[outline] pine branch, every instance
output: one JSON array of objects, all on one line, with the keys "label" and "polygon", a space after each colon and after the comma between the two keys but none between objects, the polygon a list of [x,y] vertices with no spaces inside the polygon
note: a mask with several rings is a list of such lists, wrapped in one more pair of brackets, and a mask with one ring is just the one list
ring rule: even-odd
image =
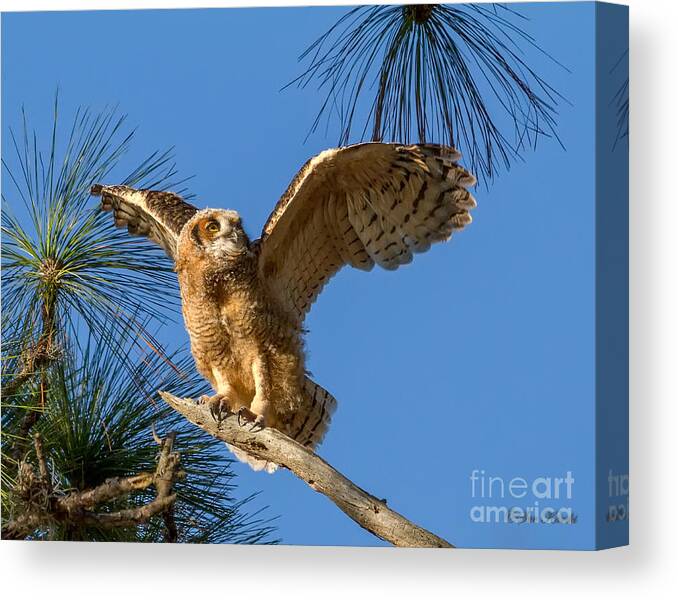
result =
[{"label": "pine branch", "polygon": [[[38,466],[38,475],[29,463],[23,463],[21,468],[22,474],[16,493],[22,497],[25,509],[22,514],[7,523],[2,529],[2,539],[23,539],[37,529],[57,522],[74,526],[92,526],[105,528],[120,527],[134,527],[148,522],[151,517],[162,514],[167,528],[166,541],[176,541],[177,533],[172,512],[176,497],[173,491],[173,484],[185,476],[180,469],[179,456],[173,449],[176,434],[172,432],[160,442],[161,448],[155,473],[141,473],[133,476],[111,478],[93,489],[61,495],[53,494],[40,434],[34,435],[34,443]],[[97,506],[127,496],[132,492],[148,489],[152,484],[156,490],[156,498],[143,506],[111,512],[93,512]]]},{"label": "pine branch", "polygon": [[[20,373],[0,391],[0,397],[8,397],[20,390],[22,386],[30,382],[33,376],[40,375],[40,392],[36,404],[27,411],[21,423],[18,435],[15,440],[14,457],[18,462],[23,450],[23,441],[29,439],[29,434],[38,421],[45,408],[45,394],[48,386],[46,370],[57,357],[58,353],[55,348],[54,339],[56,330],[55,315],[56,294],[53,294],[43,300],[41,312],[42,320],[42,331],[36,344],[24,352],[25,363]],[[40,444],[39,437],[35,437],[35,447],[37,453]]]},{"label": "pine branch", "polygon": [[[95,181],[109,179],[140,188],[171,189],[188,199],[173,162],[172,150],[151,153],[130,172],[127,156],[135,137],[115,108],[93,111],[78,108],[67,118],[55,96],[49,132],[34,131],[23,108],[16,128],[6,133],[13,152],[3,153],[2,168],[7,181],[2,191],[2,374],[0,385],[2,400],[2,536],[9,521],[31,539],[67,539],[109,541],[182,541],[192,543],[278,543],[271,536],[275,529],[264,509],[249,511],[257,492],[239,500],[235,498],[236,482],[228,461],[220,462],[221,444],[191,427],[177,414],[148,400],[153,390],[174,388],[177,381],[194,396],[207,391],[188,354],[172,350],[171,357],[153,335],[158,324],[175,316],[166,291],[177,283],[165,254],[147,242],[114,229],[110,219],[91,204],[89,189]],[[177,487],[176,507],[168,494],[163,501],[139,506],[153,500],[152,478],[158,449],[147,438],[151,427],[178,431],[187,481]],[[42,458],[29,446],[36,431],[43,435],[45,451]],[[77,520],[66,509],[72,503]]]},{"label": "pine branch", "polygon": [[[42,330],[37,341],[22,351],[22,361],[23,365],[10,381],[3,385],[0,393],[0,397],[10,397],[19,391],[21,387],[48,367],[58,356],[58,352],[54,345],[54,334],[56,327],[54,320],[54,298],[49,302],[44,302],[41,311],[43,319]],[[25,431],[21,430],[25,437],[30,431],[30,427]]]},{"label": "pine branch", "polygon": [[316,491],[325,495],[358,524],[378,537],[400,547],[453,547],[449,542],[414,524],[388,507],[385,500],[379,499],[357,486],[320,457],[276,429],[268,428],[254,432],[239,425],[237,416],[231,415],[219,422],[214,420],[207,406],[198,404],[193,399],[181,399],[161,390],[160,395],[170,407],[179,412],[187,419],[214,437],[238,448],[263,460],[273,462],[291,471]]},{"label": "pine branch", "polygon": [[351,9],[303,52],[299,59],[308,63],[304,72],[284,87],[316,85],[324,98],[308,135],[337,118],[340,131],[338,145],[364,140],[408,143],[436,141],[460,149],[467,165],[481,180],[490,181],[502,165],[507,168],[542,138],[554,138],[561,144],[556,128],[557,110],[560,102],[568,102],[538,72],[537,62],[540,54],[567,70],[539,46],[525,28],[525,17],[506,5],[442,4],[359,6]]}]

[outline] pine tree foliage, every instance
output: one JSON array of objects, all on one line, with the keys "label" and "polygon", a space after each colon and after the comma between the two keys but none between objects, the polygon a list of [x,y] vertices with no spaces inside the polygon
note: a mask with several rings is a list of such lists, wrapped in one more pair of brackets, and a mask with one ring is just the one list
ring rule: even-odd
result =
[{"label": "pine tree foliage", "polygon": [[389,5],[364,6],[351,9],[301,54],[300,59],[309,63],[305,71],[291,83],[304,87],[314,82],[325,97],[310,131],[336,116],[340,127],[339,145],[366,139],[374,141],[431,142],[448,144],[461,150],[466,164],[480,179],[490,180],[501,166],[508,167],[542,137],[557,138],[556,121],[558,104],[565,99],[525,60],[526,50],[533,50],[551,60],[525,28],[526,19],[508,5],[458,4]]},{"label": "pine tree foliage", "polygon": [[[165,351],[151,333],[160,322],[175,316],[167,307],[176,285],[169,262],[152,245],[114,229],[89,196],[91,184],[109,179],[136,186],[181,190],[171,151],[153,153],[128,173],[121,171],[135,135],[115,108],[98,113],[79,108],[63,137],[58,98],[54,104],[53,124],[45,152],[40,149],[43,139],[29,129],[27,117],[22,113],[22,132],[9,131],[15,155],[3,161],[2,256],[2,528],[24,515],[49,513],[48,508],[73,493],[92,490],[114,478],[127,478],[154,471],[160,450],[156,440],[175,433],[182,477],[173,485],[176,498],[170,510],[127,526],[99,525],[90,513],[47,518],[22,537],[55,540],[275,543],[274,527],[265,507],[254,509],[255,494],[238,500],[235,478],[222,444],[167,410],[156,394],[160,388],[198,395],[208,392],[205,382],[196,374],[190,355],[180,349]],[[98,504],[95,513],[104,516],[148,505],[156,496],[151,486]],[[42,494],[26,494],[25,479],[42,464],[47,472]],[[175,533],[168,537],[168,518]],[[37,433],[42,444],[31,443]]]}]

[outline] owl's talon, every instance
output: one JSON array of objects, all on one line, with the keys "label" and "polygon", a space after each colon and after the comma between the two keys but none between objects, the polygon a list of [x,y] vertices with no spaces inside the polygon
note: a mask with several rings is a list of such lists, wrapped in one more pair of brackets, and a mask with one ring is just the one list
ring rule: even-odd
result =
[{"label": "owl's talon", "polygon": [[212,396],[202,395],[198,401],[202,404],[208,404],[212,418],[219,424],[232,413],[226,401],[226,397],[221,394],[216,394]]},{"label": "owl's talon", "polygon": [[246,407],[242,406],[237,410],[238,425],[242,427],[243,425],[256,419],[256,415]]},{"label": "owl's talon", "polygon": [[265,419],[264,415],[258,415],[253,422],[250,428],[250,431],[254,431],[257,427],[261,430],[262,430],[266,427],[265,423]]},{"label": "owl's talon", "polygon": [[262,430],[265,426],[265,417],[262,415],[258,415],[250,410],[249,408],[243,406],[237,411],[238,423],[241,427],[248,423],[252,423],[249,429],[251,431],[258,427]]}]

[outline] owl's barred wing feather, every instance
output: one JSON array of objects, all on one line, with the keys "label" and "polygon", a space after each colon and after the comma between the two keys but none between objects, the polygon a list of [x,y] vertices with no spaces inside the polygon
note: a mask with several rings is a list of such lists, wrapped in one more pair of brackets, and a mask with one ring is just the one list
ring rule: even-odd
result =
[{"label": "owl's barred wing feather", "polygon": [[467,188],[475,184],[477,180],[456,162],[461,156],[454,148],[430,144],[410,145],[367,143],[324,152],[307,162],[294,179],[267,221],[260,242],[259,268],[261,276],[279,300],[301,321],[327,281],[345,264],[368,271],[376,264],[390,270],[411,262],[414,253],[427,251],[432,243],[447,240],[455,230],[459,230],[472,221],[468,211],[477,205]]},{"label": "owl's barred wing feather", "polygon": [[115,225],[119,227],[127,226],[129,234],[147,237],[161,246],[172,260],[176,258],[176,246],[179,235],[184,225],[196,213],[198,209],[185,201],[179,196],[171,192],[144,190],[138,190],[125,186],[105,186],[96,184],[91,188],[91,195],[101,196],[101,206],[103,210],[113,212]]}]

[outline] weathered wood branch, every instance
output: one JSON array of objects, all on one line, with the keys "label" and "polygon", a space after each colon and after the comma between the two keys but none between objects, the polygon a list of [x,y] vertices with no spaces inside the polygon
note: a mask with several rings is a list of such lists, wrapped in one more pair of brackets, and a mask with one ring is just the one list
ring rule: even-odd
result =
[{"label": "weathered wood branch", "polygon": [[122,510],[110,513],[98,513],[82,510],[75,513],[67,513],[57,510],[50,512],[32,512],[21,515],[2,528],[2,540],[18,540],[23,539],[37,529],[48,526],[55,522],[84,526],[93,526],[106,528],[123,527],[134,527],[146,522],[153,516],[165,513],[172,508],[175,501],[175,495],[164,497],[158,497],[149,503],[137,508]]},{"label": "weathered wood branch", "polygon": [[290,470],[313,489],[325,495],[355,522],[378,537],[400,547],[453,547],[449,542],[414,524],[388,507],[385,501],[375,497],[356,485],[317,455],[279,431],[271,428],[251,432],[248,427],[241,427],[235,414],[217,423],[207,407],[190,399],[182,399],[165,392],[159,392],[166,403],[190,421],[214,437],[266,461],[270,461]]},{"label": "weathered wood branch", "polygon": [[39,376],[40,382],[40,389],[39,400],[29,407],[22,420],[18,435],[13,439],[14,447],[11,453],[14,459],[19,461],[23,451],[23,441],[28,439],[30,432],[44,412],[47,385],[46,370],[57,358],[60,352],[54,341],[55,333],[55,313],[56,299],[53,297],[42,305],[41,313],[43,321],[42,326],[42,331],[36,343],[23,350],[21,356],[22,369],[9,381],[4,382],[0,391],[0,397],[7,398],[12,396],[33,379]]},{"label": "weathered wood branch", "polygon": [[[173,483],[185,477],[180,468],[179,456],[173,449],[176,433],[172,432],[160,442],[160,452],[155,473],[141,473],[133,476],[110,478],[95,488],[63,494],[53,493],[40,434],[35,434],[34,443],[38,465],[38,475],[28,462],[22,462],[18,487],[14,492],[23,500],[24,513],[9,521],[2,529],[2,539],[23,539],[37,529],[57,522],[81,526],[114,527],[132,527],[145,523],[153,516],[162,514],[166,527],[166,541],[173,542],[178,538],[173,512],[176,497],[173,491]],[[144,490],[154,485],[156,492],[156,498],[143,506],[111,512],[95,512],[96,507],[109,501],[124,497],[135,491]]]}]

